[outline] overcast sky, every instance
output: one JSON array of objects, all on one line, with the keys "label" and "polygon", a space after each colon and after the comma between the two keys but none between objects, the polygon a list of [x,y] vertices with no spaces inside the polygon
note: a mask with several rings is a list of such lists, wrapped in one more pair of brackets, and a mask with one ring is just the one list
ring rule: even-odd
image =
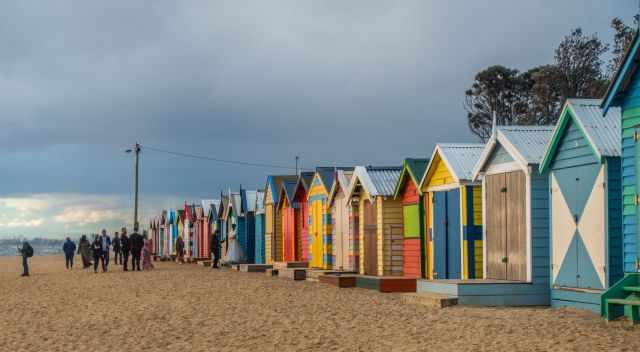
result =
[{"label": "overcast sky", "polygon": [[[633,0],[512,1],[371,1],[22,1],[0,2],[0,178],[0,235],[59,236],[116,227],[131,221],[132,157],[123,151],[136,141],[148,146],[219,158],[293,166],[296,153],[301,156],[303,166],[371,164],[400,165],[403,157],[427,157],[436,142],[476,142],[467,129],[463,98],[476,72],[494,63],[522,69],[551,62],[555,46],[571,29],[580,26],[608,41],[613,36],[608,23],[616,15],[630,24],[638,6]],[[267,174],[284,170],[239,166],[182,158],[143,149],[141,172],[143,216],[155,215],[162,207],[177,206],[184,201],[216,197],[221,189],[263,186]]]}]

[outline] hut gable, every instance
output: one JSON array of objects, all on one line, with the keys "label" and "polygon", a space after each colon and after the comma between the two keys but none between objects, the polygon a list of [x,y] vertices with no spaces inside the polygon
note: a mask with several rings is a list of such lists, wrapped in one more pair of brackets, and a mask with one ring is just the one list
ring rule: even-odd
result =
[{"label": "hut gable", "polygon": [[484,173],[489,172],[501,172],[518,169],[521,169],[529,174],[528,166],[533,165],[538,165],[541,161],[547,144],[551,136],[553,130],[553,126],[499,126],[493,134],[481,154],[472,174],[473,180],[479,180]]},{"label": "hut gable", "polygon": [[396,199],[401,196],[401,194],[407,181],[411,181],[416,188],[417,193],[422,193],[418,186],[426,170],[429,160],[429,159],[406,158],[403,163],[403,168],[395,188],[394,195]]},{"label": "hut gable", "polygon": [[545,151],[543,159],[540,165],[540,172],[546,172],[553,164],[553,168],[561,168],[575,166],[586,163],[599,162],[606,157],[619,157],[621,153],[621,144],[619,136],[621,115],[619,107],[611,107],[606,114],[602,116],[601,100],[595,99],[568,99],[564,106],[557,124]]},{"label": "hut gable", "polygon": [[422,191],[426,191],[428,188],[445,186],[453,184],[457,185],[471,182],[474,167],[484,148],[484,144],[470,144],[461,143],[457,144],[437,144],[433,152],[423,177],[419,184]]}]

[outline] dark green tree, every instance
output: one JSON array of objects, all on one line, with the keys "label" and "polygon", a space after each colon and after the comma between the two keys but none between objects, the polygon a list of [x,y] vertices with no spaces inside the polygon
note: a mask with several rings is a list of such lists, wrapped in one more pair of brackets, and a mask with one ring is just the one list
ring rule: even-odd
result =
[{"label": "dark green tree", "polygon": [[624,55],[632,41],[635,30],[631,27],[625,24],[620,18],[616,17],[611,21],[611,28],[615,31],[612,52],[612,56],[609,62],[608,69],[610,78],[616,72],[624,57]]},{"label": "dark green tree", "polygon": [[528,104],[531,81],[527,76],[520,74],[518,70],[512,69],[499,65],[494,65],[476,74],[472,87],[465,92],[464,106],[468,113],[468,125],[472,132],[485,142],[490,137],[494,112],[496,113],[498,125],[510,125],[519,123],[521,119],[525,118]]}]

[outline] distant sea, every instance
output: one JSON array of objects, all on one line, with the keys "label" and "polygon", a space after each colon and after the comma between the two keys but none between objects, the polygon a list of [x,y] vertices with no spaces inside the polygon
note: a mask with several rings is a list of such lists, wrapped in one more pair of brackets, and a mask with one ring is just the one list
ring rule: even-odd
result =
[{"label": "distant sea", "polygon": [[[43,239],[37,238],[28,241],[34,249],[34,256],[51,255],[62,254],[62,250],[63,240],[53,239]],[[0,239],[0,256],[18,256],[17,246],[21,245],[21,241],[17,239]]]}]

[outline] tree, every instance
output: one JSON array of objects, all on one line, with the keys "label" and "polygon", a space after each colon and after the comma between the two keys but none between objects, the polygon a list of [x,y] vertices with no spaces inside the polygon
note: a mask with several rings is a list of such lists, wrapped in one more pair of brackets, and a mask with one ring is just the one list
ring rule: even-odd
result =
[{"label": "tree", "polygon": [[529,73],[533,82],[531,90],[531,105],[526,123],[533,125],[546,125],[555,123],[559,115],[565,98],[563,93],[568,90],[566,86],[567,81],[563,79],[563,74],[556,65],[544,65],[530,69]]},{"label": "tree", "polygon": [[633,28],[625,24],[621,19],[616,17],[611,22],[611,28],[615,31],[612,52],[612,57],[609,62],[608,69],[610,78],[613,76],[621,64],[625,54],[633,38],[635,32]]},{"label": "tree", "polygon": [[571,34],[565,37],[555,51],[555,63],[562,75],[565,81],[564,85],[563,98],[578,97],[599,97],[604,93],[607,84],[605,76],[602,69],[603,61],[601,56],[608,51],[609,46],[605,44],[594,34],[588,36],[584,35],[581,28],[573,29]]},{"label": "tree", "polygon": [[468,113],[468,124],[472,132],[485,142],[490,137],[494,111],[497,115],[498,125],[509,125],[514,124],[524,117],[528,106],[529,94],[531,82],[526,75],[520,74],[518,70],[512,69],[499,65],[494,65],[476,74],[472,87],[465,92],[465,99],[464,106]]}]

